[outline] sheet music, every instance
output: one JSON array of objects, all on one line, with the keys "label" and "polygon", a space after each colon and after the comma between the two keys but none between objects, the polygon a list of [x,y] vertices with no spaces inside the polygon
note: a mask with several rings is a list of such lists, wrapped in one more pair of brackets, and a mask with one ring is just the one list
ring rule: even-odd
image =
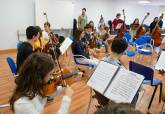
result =
[{"label": "sheet music", "polygon": [[91,77],[87,83],[87,85],[88,85],[94,89],[101,93],[103,93],[108,84],[112,78],[118,67],[118,66],[113,65],[106,62],[101,61],[94,72]]},{"label": "sheet music", "polygon": [[165,51],[162,51],[162,52],[157,63],[155,67],[156,70],[165,70]]},{"label": "sheet music", "polygon": [[119,23],[116,27],[116,29],[120,29],[123,24],[124,23]]},{"label": "sheet music", "polygon": [[60,49],[61,54],[64,54],[69,47],[72,43],[73,41],[68,37],[67,37],[62,44],[59,49]]},{"label": "sheet music", "polygon": [[135,73],[132,72],[124,69],[121,69],[116,76],[114,80],[107,90],[105,94],[106,97],[114,101],[120,103],[118,102],[122,102],[131,103],[139,88],[142,83],[142,82],[144,79],[144,77],[142,75]]}]

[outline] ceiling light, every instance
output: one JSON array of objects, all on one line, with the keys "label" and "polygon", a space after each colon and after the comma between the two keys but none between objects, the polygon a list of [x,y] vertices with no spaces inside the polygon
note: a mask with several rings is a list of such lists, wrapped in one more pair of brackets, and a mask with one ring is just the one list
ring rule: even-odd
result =
[{"label": "ceiling light", "polygon": [[142,0],[137,3],[143,4],[147,4],[152,3],[148,0]]}]

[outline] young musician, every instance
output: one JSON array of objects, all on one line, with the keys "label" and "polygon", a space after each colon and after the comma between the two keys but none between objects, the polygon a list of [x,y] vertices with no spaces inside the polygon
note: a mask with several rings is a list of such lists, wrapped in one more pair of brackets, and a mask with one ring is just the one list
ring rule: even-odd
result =
[{"label": "young musician", "polygon": [[[47,101],[47,93],[45,93],[44,89],[43,89],[48,82],[54,77],[54,71],[55,66],[54,61],[51,57],[46,54],[42,53],[33,53],[28,57],[22,66],[19,72],[19,76],[17,78],[17,83],[16,88],[10,100],[10,102],[11,110],[16,114],[43,114],[45,105],[46,105]],[[65,96],[63,97],[61,105],[59,110],[57,114],[68,114],[68,110],[71,102],[71,97],[73,93],[72,89],[68,87],[67,87]],[[59,88],[57,88],[57,90],[56,94],[59,94]]]},{"label": "young musician", "polygon": [[112,24],[113,31],[118,31],[118,29],[121,29],[117,27],[119,27],[119,24],[123,24],[124,23],[123,20],[120,19],[121,15],[122,14],[118,13],[117,12],[116,17],[113,21]]},{"label": "young musician", "polygon": [[[157,17],[155,17],[153,21],[150,25],[150,33],[152,33],[152,31],[155,27],[157,22],[158,22],[159,18]],[[160,20],[158,24],[161,29],[163,25],[163,20],[162,22],[163,17],[161,16],[160,15]]]},{"label": "young musician", "polygon": [[42,31],[40,27],[38,26],[35,27],[38,29],[40,35],[39,36],[38,40],[34,42],[34,48],[37,52],[39,50],[40,51],[45,47],[46,43],[46,41],[42,35]]},{"label": "young musician", "polygon": [[78,29],[84,29],[85,25],[86,27],[87,22],[86,9],[87,8],[83,8],[82,10],[82,14],[78,17]]},{"label": "young musician", "polygon": [[91,25],[87,24],[84,28],[85,34],[84,38],[86,38],[84,40],[88,42],[92,39],[92,31],[93,33],[92,29],[93,27]]},{"label": "young musician", "polygon": [[131,30],[136,31],[140,25],[139,23],[139,19],[137,17],[130,26],[131,26]]},{"label": "young musician", "polygon": [[88,24],[92,27],[92,31],[94,31],[95,27],[94,26],[94,22],[91,20]]},{"label": "young musician", "polygon": [[99,28],[101,25],[105,26],[105,24],[103,16],[101,15],[99,22]]},{"label": "young musician", "polygon": [[153,21],[150,25],[150,33],[151,35],[154,28],[155,28],[156,24],[158,21],[158,17],[155,17]]},{"label": "young musician", "polygon": [[108,31],[104,28],[107,28],[105,26],[101,24],[99,27],[99,31],[98,32],[100,37],[99,42],[103,45],[105,46],[105,52],[107,53],[109,49],[109,45],[107,41],[107,38],[109,38],[109,31]]},{"label": "young musician", "polygon": [[160,18],[159,25],[161,29],[163,26],[163,16],[161,16]]},{"label": "young musician", "polygon": [[83,41],[84,35],[85,37],[85,32],[82,30],[78,30],[76,33],[75,41],[73,42],[72,46],[72,50],[74,55],[81,55],[85,57],[86,58],[81,57],[77,57],[76,59],[79,63],[86,64],[90,64],[96,66],[98,64],[99,60],[95,59],[96,58],[91,59],[89,54],[89,50],[87,44]]},{"label": "young musician", "polygon": [[33,53],[34,49],[33,50],[34,42],[38,40],[40,34],[38,30],[35,26],[30,26],[28,27],[27,27],[26,31],[27,41],[22,43],[19,47],[18,49],[16,62],[17,64],[17,70],[18,72],[20,68],[25,60],[29,55]]},{"label": "young musician", "polygon": [[44,25],[44,32],[43,30],[42,34],[46,41],[49,41],[49,34],[51,30],[50,29],[51,26],[49,22],[45,22]]},{"label": "young musician", "polygon": [[[114,39],[111,46],[111,51],[110,56],[103,59],[105,61],[109,63],[117,66],[121,66],[120,59],[123,54],[127,48],[128,46],[127,42],[123,39],[121,38],[117,39]],[[109,100],[109,99],[105,97],[101,94],[99,92],[95,91],[95,96],[98,101],[98,102],[100,106],[98,106],[98,108],[101,106],[104,106],[108,104]]]},{"label": "young musician", "polygon": [[94,114],[143,114],[141,112],[136,110],[131,104],[125,103],[117,103],[110,101],[112,102],[107,103],[109,104],[107,105],[106,106],[101,108],[97,110]]}]

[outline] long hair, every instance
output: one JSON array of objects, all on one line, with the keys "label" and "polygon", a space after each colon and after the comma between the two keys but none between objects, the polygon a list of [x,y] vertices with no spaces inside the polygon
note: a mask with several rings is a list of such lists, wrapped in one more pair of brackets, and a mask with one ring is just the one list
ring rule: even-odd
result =
[{"label": "long hair", "polygon": [[44,93],[42,91],[44,84],[44,80],[45,76],[55,67],[53,59],[49,55],[42,53],[33,53],[26,59],[19,71],[19,76],[17,78],[16,84],[16,88],[9,102],[10,102],[10,106],[13,112],[14,112],[14,105],[15,101],[22,97],[29,97],[27,98],[32,99],[37,95],[44,97]]},{"label": "long hair", "polygon": [[75,48],[76,43],[80,40],[80,36],[83,32],[83,29],[77,29],[75,35],[73,39],[73,42],[71,46],[72,50],[72,52]]}]

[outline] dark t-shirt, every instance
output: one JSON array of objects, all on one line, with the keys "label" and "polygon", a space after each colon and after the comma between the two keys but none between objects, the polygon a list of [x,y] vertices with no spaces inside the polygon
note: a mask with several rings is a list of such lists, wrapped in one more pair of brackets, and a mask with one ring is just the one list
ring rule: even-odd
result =
[{"label": "dark t-shirt", "polygon": [[16,59],[17,63],[17,71],[19,71],[19,69],[28,56],[33,53],[33,48],[31,44],[27,42],[24,42],[19,46],[17,56],[17,61]]}]

